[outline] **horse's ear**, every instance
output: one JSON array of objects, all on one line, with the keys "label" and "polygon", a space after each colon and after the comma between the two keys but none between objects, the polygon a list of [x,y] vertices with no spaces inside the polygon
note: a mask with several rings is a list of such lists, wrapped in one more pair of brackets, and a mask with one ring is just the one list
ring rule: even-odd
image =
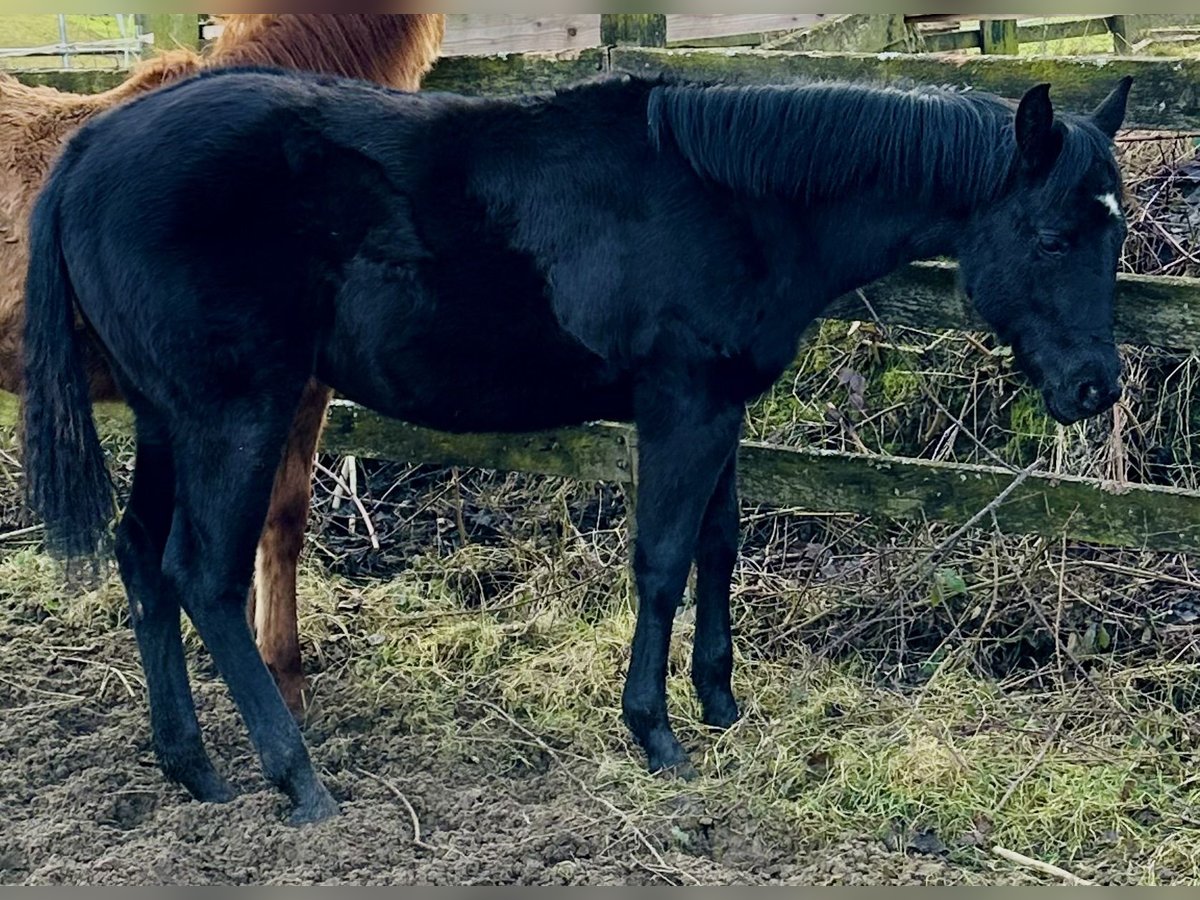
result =
[{"label": "horse's ear", "polygon": [[1125,75],[1116,87],[1100,104],[1092,114],[1092,120],[1096,127],[1109,137],[1113,138],[1122,125],[1126,113],[1127,101],[1133,79],[1131,75]]},{"label": "horse's ear", "polygon": [[1061,148],[1061,137],[1055,129],[1054,112],[1049,96],[1050,84],[1039,84],[1027,91],[1019,103],[1015,120],[1015,133],[1018,150],[1025,168],[1034,173],[1043,173],[1051,167]]}]

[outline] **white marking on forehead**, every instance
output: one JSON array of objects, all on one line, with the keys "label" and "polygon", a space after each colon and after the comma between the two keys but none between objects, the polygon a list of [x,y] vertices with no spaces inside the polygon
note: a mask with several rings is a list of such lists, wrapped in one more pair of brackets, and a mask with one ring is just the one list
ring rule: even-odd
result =
[{"label": "white marking on forehead", "polygon": [[1120,204],[1114,193],[1105,193],[1107,194],[1097,195],[1095,199],[1105,206],[1113,217],[1119,219],[1123,218]]}]

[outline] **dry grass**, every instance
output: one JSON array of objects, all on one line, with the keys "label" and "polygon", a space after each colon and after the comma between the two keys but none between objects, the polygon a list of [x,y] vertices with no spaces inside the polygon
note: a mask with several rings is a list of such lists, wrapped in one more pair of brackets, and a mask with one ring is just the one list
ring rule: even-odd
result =
[{"label": "dry grass", "polygon": [[[724,735],[702,726],[687,677],[692,609],[679,614],[668,689],[675,722],[706,776],[690,787],[709,810],[733,810],[817,845],[861,834],[941,852],[962,864],[985,866],[988,848],[997,843],[1103,882],[1191,882],[1200,875],[1200,794],[1195,779],[1195,699],[1200,686],[1193,626],[1157,624],[1146,641],[1130,623],[1154,618],[1152,595],[1136,610],[1124,595],[1176,577],[1194,591],[1188,576],[1121,553],[1080,552],[977,532],[957,546],[945,566],[958,577],[895,578],[941,541],[939,529],[872,529],[868,524],[748,510],[747,546],[735,578],[736,686],[746,717]],[[320,530],[341,559],[312,554],[304,573],[302,627],[320,715],[325,683],[357,683],[364,717],[377,708],[402,709],[408,727],[503,769],[542,769],[549,752],[592,773],[587,784],[639,819],[671,815],[680,786],[647,776],[619,721],[620,688],[633,624],[620,506],[596,529],[595,506],[612,501],[594,487],[469,472],[451,494],[434,478],[410,497],[423,508],[417,530],[462,518],[466,540],[455,529],[440,544],[404,542],[410,555],[386,577],[330,574],[368,546],[333,537],[337,524],[325,519]],[[29,548],[0,561],[0,596],[21,597],[89,629],[125,628],[123,599],[114,581],[80,599],[62,604],[57,571]],[[364,473],[364,502],[376,513],[372,486],[391,480],[385,467]],[[1080,643],[1095,622],[1106,623],[1107,642]],[[485,509],[503,524],[487,528],[471,525]],[[1141,565],[1133,575],[1111,569]],[[840,552],[813,552],[814,543]]]}]

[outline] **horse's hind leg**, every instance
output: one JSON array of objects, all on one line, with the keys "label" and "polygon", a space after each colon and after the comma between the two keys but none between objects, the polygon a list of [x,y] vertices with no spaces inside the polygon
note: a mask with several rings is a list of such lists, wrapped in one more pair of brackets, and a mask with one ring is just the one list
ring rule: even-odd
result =
[{"label": "horse's hind leg", "polygon": [[265,525],[258,545],[252,601],[256,639],[261,655],[274,677],[285,702],[295,716],[303,714],[305,686],[298,637],[296,577],[299,556],[303,548],[311,495],[314,457],[332,390],[313,379],[306,387],[293,423],[275,480]]},{"label": "horse's hind leg", "polygon": [[164,577],[174,586],[228,687],[243,717],[269,780],[287,794],[294,805],[293,824],[323,819],[337,813],[337,805],[317,777],[298,728],[257,649],[245,616],[245,603],[253,570],[255,549],[265,518],[274,474],[295,406],[267,398],[226,407],[220,417],[196,420],[178,431],[182,436],[174,445],[178,500],[163,563]]},{"label": "horse's hind leg", "polygon": [[171,452],[166,443],[149,434],[143,419],[139,419],[139,436],[131,494],[117,531],[116,552],[130,607],[132,622],[147,682],[154,747],[165,776],[183,785],[197,800],[222,802],[234,796],[226,782],[216,773],[204,749],[187,675],[180,630],[180,609],[175,592],[163,588],[161,566],[174,506],[174,478]]},{"label": "horse's hind leg", "polygon": [[733,724],[740,715],[730,687],[733,661],[729,603],[731,579],[737,556],[739,529],[739,517],[736,480],[736,447],[725,464],[702,521],[696,554],[696,622],[692,666],[692,680],[702,705],[704,721],[710,725],[725,728]]}]

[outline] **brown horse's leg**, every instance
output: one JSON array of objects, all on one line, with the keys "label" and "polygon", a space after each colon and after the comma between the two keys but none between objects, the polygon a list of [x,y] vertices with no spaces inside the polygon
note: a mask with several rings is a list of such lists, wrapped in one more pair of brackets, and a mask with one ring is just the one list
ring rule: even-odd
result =
[{"label": "brown horse's leg", "polygon": [[251,591],[250,606],[258,646],[263,659],[272,673],[290,710],[298,717],[303,713],[305,686],[298,639],[296,582],[298,559],[303,546],[310,501],[314,456],[332,391],[316,381],[310,381],[303,394],[275,479],[267,517],[257,550],[254,584]]}]

